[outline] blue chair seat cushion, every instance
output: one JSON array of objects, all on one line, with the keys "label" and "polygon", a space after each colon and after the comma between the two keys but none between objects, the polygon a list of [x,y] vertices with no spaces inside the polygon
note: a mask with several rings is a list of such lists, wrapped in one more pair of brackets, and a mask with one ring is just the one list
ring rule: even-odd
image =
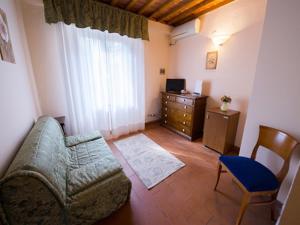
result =
[{"label": "blue chair seat cushion", "polygon": [[249,192],[253,192],[270,191],[275,190],[279,187],[279,183],[275,175],[266,167],[260,163],[252,159],[244,157],[236,156],[221,156],[219,159],[230,171],[246,188]]}]

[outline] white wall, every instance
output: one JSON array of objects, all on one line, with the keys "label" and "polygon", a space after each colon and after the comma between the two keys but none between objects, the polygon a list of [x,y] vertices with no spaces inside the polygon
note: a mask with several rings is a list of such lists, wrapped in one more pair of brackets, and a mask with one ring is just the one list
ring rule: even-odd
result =
[{"label": "white wall", "polygon": [[[203,94],[210,96],[207,108],[221,106],[220,98],[225,94],[231,96],[233,100],[230,106],[231,109],[241,111],[240,119],[235,144],[240,147],[248,106],[248,102],[251,92],[255,71],[260,41],[261,33],[264,17],[266,0],[237,0],[214,11],[201,18],[202,26],[200,34],[195,36],[178,41],[175,45],[171,47],[170,60],[170,77],[180,77],[186,79],[187,90],[193,91],[195,81],[200,79],[204,81]],[[206,56],[207,52],[216,49],[211,40],[211,36],[215,30],[217,34],[232,34],[231,38],[222,46],[218,50],[219,56],[216,70],[205,70]]]},{"label": "white wall", "polygon": [[27,56],[26,41],[24,34],[22,20],[21,22],[17,4],[13,0],[2,0],[0,3],[0,8],[6,12],[8,23],[16,64],[8,63],[0,60],[0,100],[1,104],[0,111],[0,177],[2,176],[15,154],[26,135],[32,126],[38,113],[38,107],[35,102],[34,85],[31,75],[30,60]]},{"label": "white wall", "polygon": [[[66,115],[66,102],[63,83],[62,60],[60,59],[58,39],[54,25],[49,25],[45,22],[44,15],[44,11],[42,6],[38,0],[28,0],[23,2],[23,10],[25,28],[28,39],[36,81],[40,99],[42,113],[53,116]],[[150,21],[149,26],[150,41],[145,41],[145,62],[146,110],[146,121],[156,120],[158,118],[147,116],[150,114],[157,114],[160,110],[160,102],[159,95],[161,84],[165,84],[166,75],[163,76],[159,74],[159,69],[164,68],[168,71],[168,61],[169,57],[168,38],[170,27],[162,24]]]},{"label": "white wall", "polygon": [[[300,141],[300,106],[299,102],[300,90],[300,46],[299,42],[300,30],[300,16],[299,12],[300,6],[300,1],[296,0],[287,0],[285,1],[277,0],[268,1],[266,13],[266,17],[262,36],[261,45],[251,99],[243,138],[241,148],[241,155],[249,156],[252,149],[257,139],[259,123],[283,130],[289,133]],[[282,187],[278,197],[280,201],[284,201],[293,178],[298,168],[297,167],[300,157],[300,153],[298,149],[293,156],[290,167],[290,171]],[[269,153],[263,155],[259,155],[259,160],[264,163],[274,171],[279,169],[281,162],[276,159]]]}]

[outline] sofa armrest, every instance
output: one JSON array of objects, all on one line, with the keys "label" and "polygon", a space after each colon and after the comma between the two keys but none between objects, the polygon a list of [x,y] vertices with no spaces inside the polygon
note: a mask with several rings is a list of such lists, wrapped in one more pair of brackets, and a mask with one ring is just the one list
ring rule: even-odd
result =
[{"label": "sofa armrest", "polygon": [[81,143],[87,142],[102,138],[102,136],[100,132],[99,131],[95,131],[95,132],[85,135],[83,135],[69,136],[65,138],[65,143],[66,147],[71,147],[77,145]]}]

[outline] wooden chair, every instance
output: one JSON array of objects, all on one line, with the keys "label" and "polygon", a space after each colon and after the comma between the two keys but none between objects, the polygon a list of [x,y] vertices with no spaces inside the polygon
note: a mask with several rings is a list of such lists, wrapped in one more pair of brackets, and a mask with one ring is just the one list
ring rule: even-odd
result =
[{"label": "wooden chair", "polygon": [[[216,189],[222,172],[228,172],[232,176],[234,180],[243,191],[244,193],[238,217],[236,221],[236,225],[240,225],[241,221],[246,209],[249,204],[259,205],[268,204],[273,204],[276,200],[280,186],[288,171],[290,159],[292,152],[298,143],[294,138],[282,131],[272,128],[264,126],[259,126],[259,137],[252,153],[251,158],[236,156],[221,156],[219,160],[219,166],[216,184],[214,189]],[[260,146],[262,146],[272,151],[281,157],[284,161],[282,168],[276,176],[266,167],[255,160],[257,152]],[[271,200],[258,202],[250,202],[251,198],[255,196],[269,196]],[[274,220],[274,207],[272,207],[271,212],[272,219]],[[226,169],[223,171],[222,168]]]}]

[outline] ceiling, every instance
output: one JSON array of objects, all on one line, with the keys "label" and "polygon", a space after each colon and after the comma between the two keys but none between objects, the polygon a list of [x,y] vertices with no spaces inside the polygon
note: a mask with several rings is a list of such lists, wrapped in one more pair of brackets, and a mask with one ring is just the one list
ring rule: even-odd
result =
[{"label": "ceiling", "polygon": [[194,19],[235,0],[98,0],[110,5],[124,9],[132,12],[138,14],[142,15],[152,20],[156,21],[173,26],[177,26]]}]

